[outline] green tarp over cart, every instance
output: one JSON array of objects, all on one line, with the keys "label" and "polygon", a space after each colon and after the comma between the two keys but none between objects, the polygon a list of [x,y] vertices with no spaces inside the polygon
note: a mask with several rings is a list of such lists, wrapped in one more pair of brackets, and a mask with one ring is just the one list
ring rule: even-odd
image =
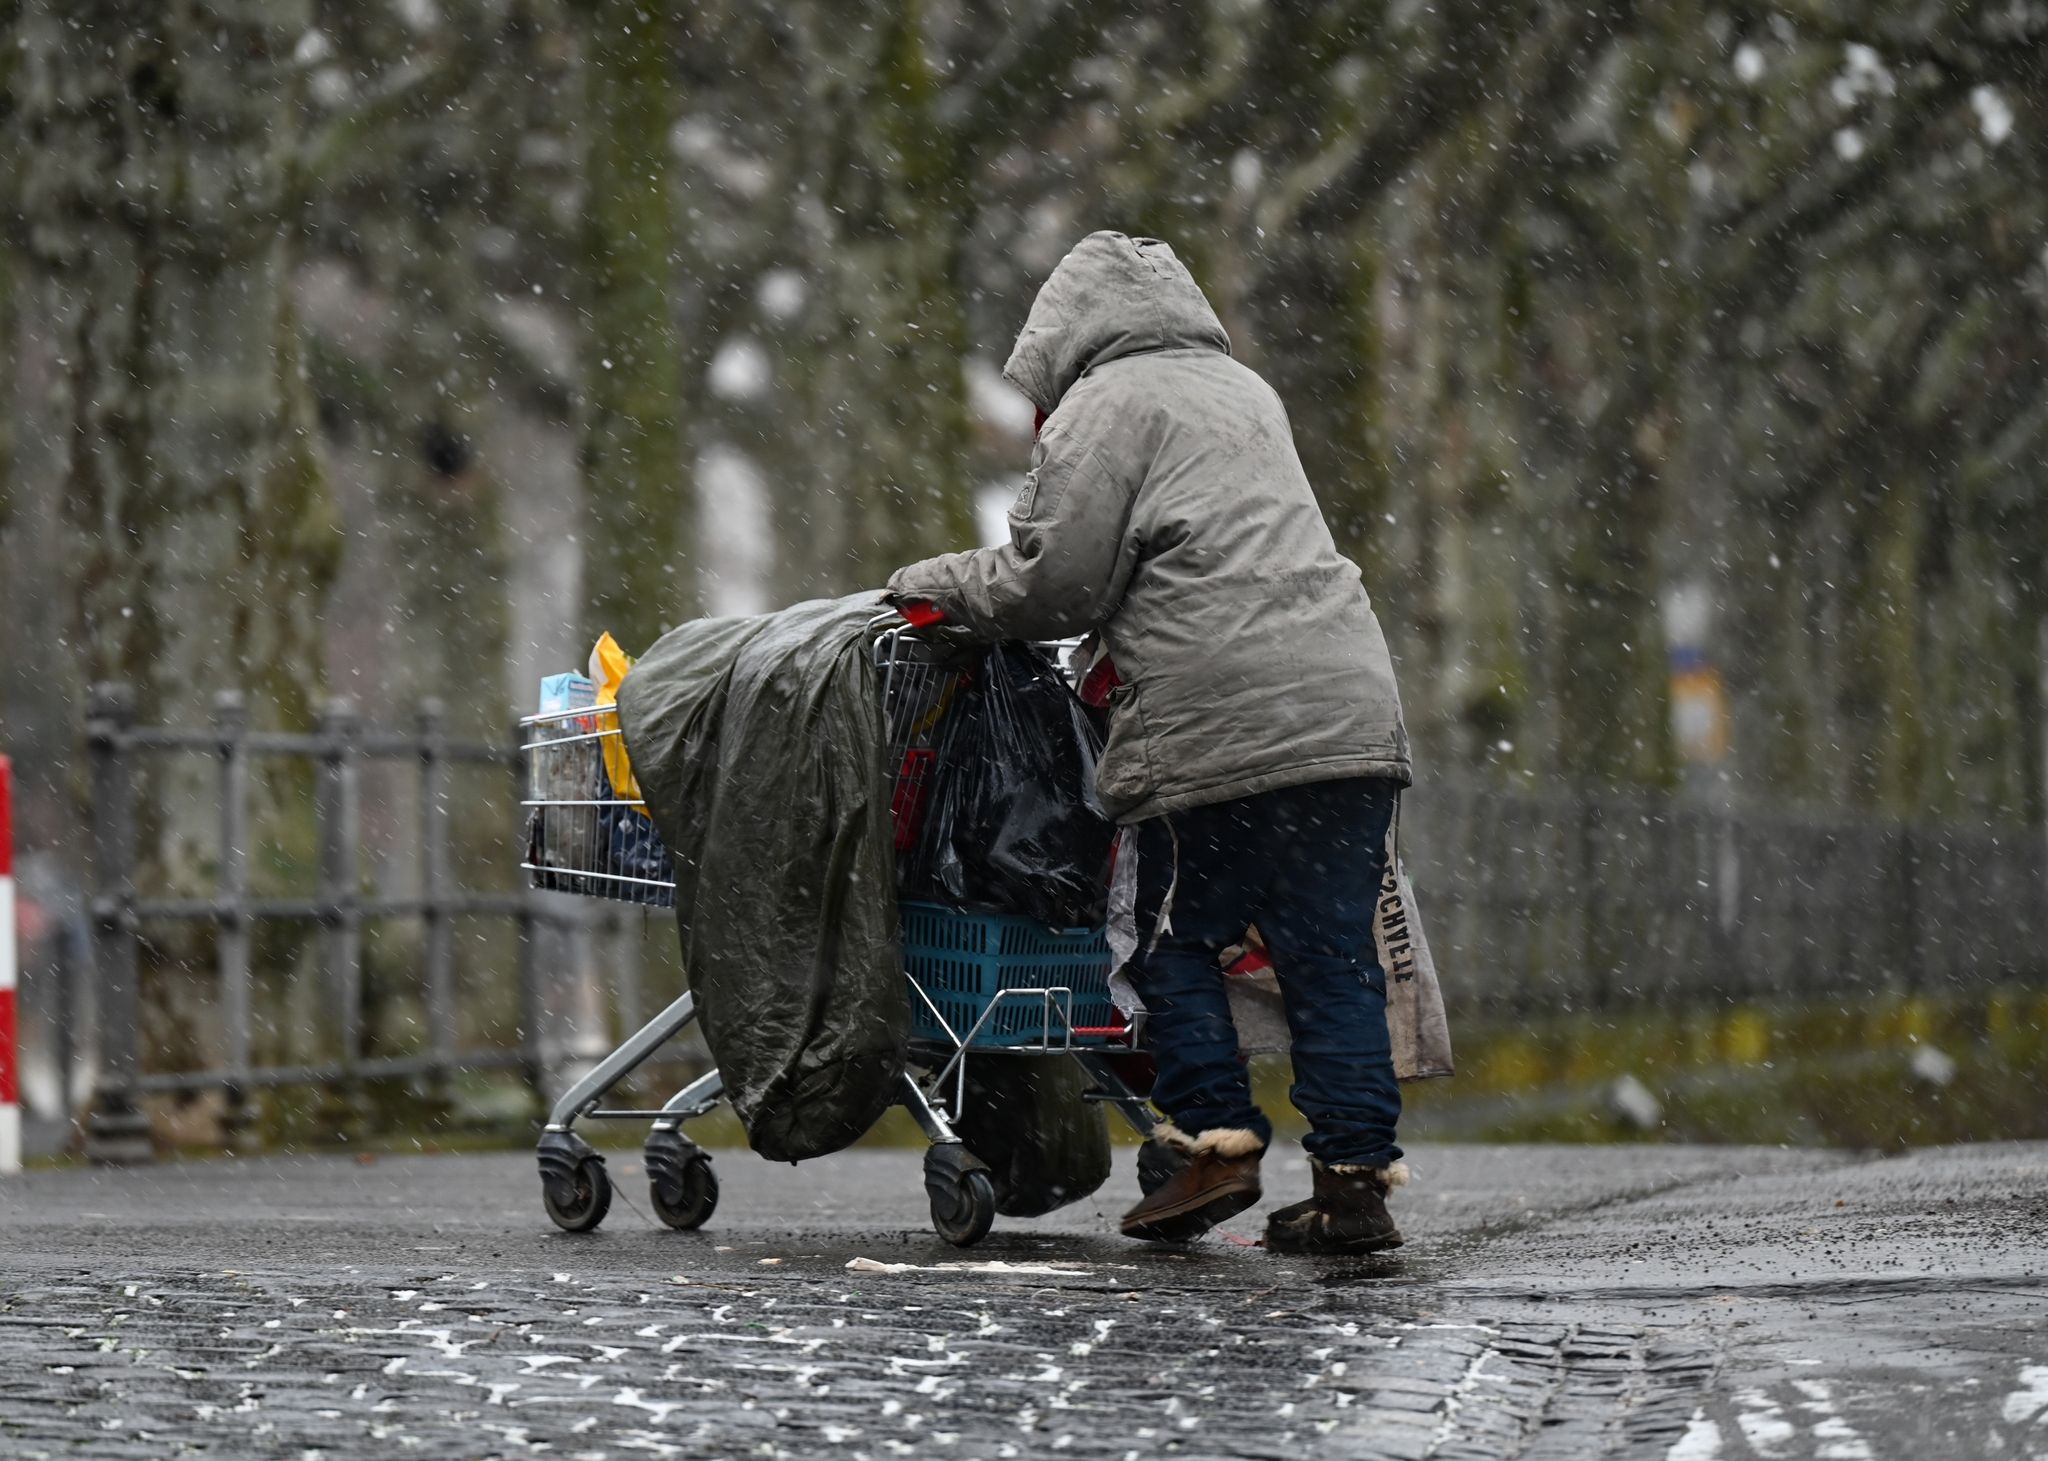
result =
[{"label": "green tarp over cart", "polygon": [[[627,676],[618,693],[620,724],[643,797],[674,862],[682,955],[707,1041],[753,1149],[770,1159],[794,1161],[836,1151],[863,1135],[896,1098],[907,1055],[911,1011],[898,940],[894,854],[879,677],[872,661],[870,626],[884,607],[879,593],[802,604],[770,615],[693,621],[663,635]],[[1107,1138],[1100,1110],[1084,1104],[1068,1072],[1007,1069],[1071,1063],[977,1058],[1008,1099],[968,1103],[967,1144],[993,1166],[1004,1212],[1041,1212],[1089,1194],[1108,1174]]]}]

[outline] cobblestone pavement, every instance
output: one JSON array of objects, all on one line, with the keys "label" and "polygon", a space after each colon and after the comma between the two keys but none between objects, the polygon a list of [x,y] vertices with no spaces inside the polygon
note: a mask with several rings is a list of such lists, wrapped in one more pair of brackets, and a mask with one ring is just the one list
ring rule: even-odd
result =
[{"label": "cobblestone pavement", "polygon": [[[971,1254],[945,1247],[925,1229],[915,1152],[860,1152],[794,1169],[723,1155],[724,1205],[703,1234],[670,1234],[647,1218],[633,1156],[613,1156],[621,1199],[602,1233],[577,1239],[548,1229],[529,1160],[514,1156],[197,1162],[146,1172],[47,1171],[0,1185],[0,1456],[657,1456],[1560,1457],[2048,1457],[2048,1147],[2004,1145],[1873,1160],[1824,1153],[1685,1148],[1439,1148],[1414,1154],[1421,1181],[1398,1199],[1410,1246],[1382,1260],[1325,1264],[1246,1248],[1258,1215],[1186,1251],[1146,1250],[1110,1235],[1133,1178],[1047,1221],[1004,1224]],[[1269,1205],[1291,1200],[1307,1181],[1298,1157],[1269,1163]]]}]

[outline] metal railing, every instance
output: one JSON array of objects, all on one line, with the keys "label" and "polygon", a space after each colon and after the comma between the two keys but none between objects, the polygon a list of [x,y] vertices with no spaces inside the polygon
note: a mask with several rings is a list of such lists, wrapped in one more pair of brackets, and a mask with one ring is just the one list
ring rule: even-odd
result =
[{"label": "metal railing", "polygon": [[1460,782],[1426,782],[1404,797],[1401,847],[1417,891],[1423,922],[1453,1011],[1523,1014],[1663,1001],[1691,1004],[1788,997],[1965,994],[2005,984],[2048,988],[2048,835],[2022,827],[1904,821],[1807,808],[1772,811],[1685,799],[1508,791]]},{"label": "metal railing", "polygon": [[[545,1078],[536,933],[550,917],[544,896],[527,891],[474,891],[457,886],[450,871],[450,772],[463,764],[505,768],[511,803],[518,804],[520,768],[514,745],[450,737],[438,702],[426,702],[408,733],[368,729],[345,698],[327,701],[312,733],[252,730],[243,697],[231,691],[217,696],[211,725],[203,730],[136,725],[132,692],[121,684],[93,688],[86,725],[95,888],[90,908],[99,1028],[99,1072],[85,1133],[88,1155],[103,1161],[146,1160],[151,1144],[139,1097],[151,1093],[220,1089],[229,1105],[224,1124],[234,1130],[252,1090],[289,1085],[353,1087],[367,1080],[418,1077],[442,1083],[458,1071],[518,1069],[539,1094]],[[214,890],[206,897],[149,897],[137,888],[136,799],[144,755],[207,754],[217,761],[218,851]],[[212,926],[221,1061],[215,1068],[169,1072],[145,1070],[140,982],[141,948],[148,926],[181,923]],[[254,1057],[252,939],[259,920],[302,920],[316,925],[317,963],[332,1058],[312,1063],[263,1066]],[[307,896],[263,896],[251,891],[251,764],[260,758],[301,758],[314,763],[318,886]],[[456,918],[508,919],[517,949],[518,1048],[459,1048],[453,945]],[[363,1048],[364,930],[372,919],[417,918],[421,924],[419,972],[425,1046],[415,1054],[375,1057]],[[408,897],[363,892],[361,778],[366,763],[408,761],[417,768],[418,890]]]},{"label": "metal railing", "polygon": [[[234,1115],[256,1088],[297,1084],[352,1090],[367,1080],[422,1077],[438,1083],[461,1071],[516,1069],[544,1100],[553,1056],[542,1040],[547,951],[537,946],[579,901],[539,892],[465,890],[451,872],[450,776],[457,766],[504,767],[510,813],[522,815],[517,744],[451,738],[430,703],[409,732],[366,729],[346,700],[329,701],[312,733],[254,731],[239,695],[221,694],[207,729],[139,727],[125,687],[96,687],[87,720],[95,889],[90,908],[101,1061],[87,1128],[88,1153],[102,1160],[142,1160],[150,1148],[140,1097],[166,1091],[222,1090]],[[1908,822],[1811,810],[1777,812],[1684,799],[1519,791],[1455,780],[1428,780],[1405,796],[1399,846],[1417,889],[1423,923],[1453,1014],[1523,1017],[1634,1004],[1704,1005],[1752,999],[1966,994],[2004,984],[2048,988],[2048,837],[2028,829]],[[137,891],[136,803],[142,756],[209,754],[217,761],[219,861],[209,897],[162,897]],[[146,1070],[139,981],[142,941],[151,924],[211,924],[220,1060],[206,1070]],[[265,1066],[254,1057],[253,926],[264,918],[311,921],[331,1059]],[[309,758],[314,766],[318,888],[303,897],[257,894],[250,878],[251,764],[262,757]],[[512,1046],[462,1048],[453,945],[456,918],[507,920],[517,953],[518,1027]],[[372,920],[419,919],[416,983],[426,1038],[414,1054],[378,1055],[363,1048],[364,929]],[[412,763],[418,791],[417,892],[399,897],[363,892],[360,776],[371,762]],[[615,994],[625,1029],[639,1023],[637,975],[628,972]],[[505,827],[503,870],[513,869],[524,828]]]}]

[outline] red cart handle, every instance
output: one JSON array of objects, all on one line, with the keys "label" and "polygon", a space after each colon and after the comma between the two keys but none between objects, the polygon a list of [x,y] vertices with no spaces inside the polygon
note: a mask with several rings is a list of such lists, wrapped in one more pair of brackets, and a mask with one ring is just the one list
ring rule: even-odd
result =
[{"label": "red cart handle", "polygon": [[898,611],[903,619],[913,628],[920,629],[931,627],[944,621],[945,615],[936,605],[924,600],[909,600],[898,606]]}]

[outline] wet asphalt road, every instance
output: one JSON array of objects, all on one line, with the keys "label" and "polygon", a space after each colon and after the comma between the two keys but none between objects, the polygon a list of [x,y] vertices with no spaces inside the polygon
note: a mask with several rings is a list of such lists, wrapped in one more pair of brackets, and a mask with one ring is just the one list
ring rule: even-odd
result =
[{"label": "wet asphalt road", "polygon": [[[573,1456],[1301,1457],[2048,1458],[2048,1145],[1940,1149],[1887,1160],[1809,1151],[1679,1148],[1434,1147],[1412,1154],[1419,1181],[1396,1199],[1410,1246],[1383,1260],[1289,1260],[1215,1237],[1184,1251],[1147,1250],[1114,1237],[1114,1215],[1136,1190],[1127,1169],[1098,1197],[1040,1222],[1008,1221],[966,1255],[926,1229],[916,1152],[859,1152],[793,1169],[722,1154],[723,1207],[701,1235],[671,1234],[650,1219],[635,1156],[611,1156],[621,1196],[602,1232],[578,1239],[547,1226],[531,1161],[523,1156],[218,1161],[136,1172],[46,1171],[0,1182],[0,1456]],[[1307,1188],[1298,1152],[1268,1160],[1269,1206]],[[851,1272],[856,1258],[914,1268]],[[1230,1226],[1255,1238],[1257,1213]]]}]

